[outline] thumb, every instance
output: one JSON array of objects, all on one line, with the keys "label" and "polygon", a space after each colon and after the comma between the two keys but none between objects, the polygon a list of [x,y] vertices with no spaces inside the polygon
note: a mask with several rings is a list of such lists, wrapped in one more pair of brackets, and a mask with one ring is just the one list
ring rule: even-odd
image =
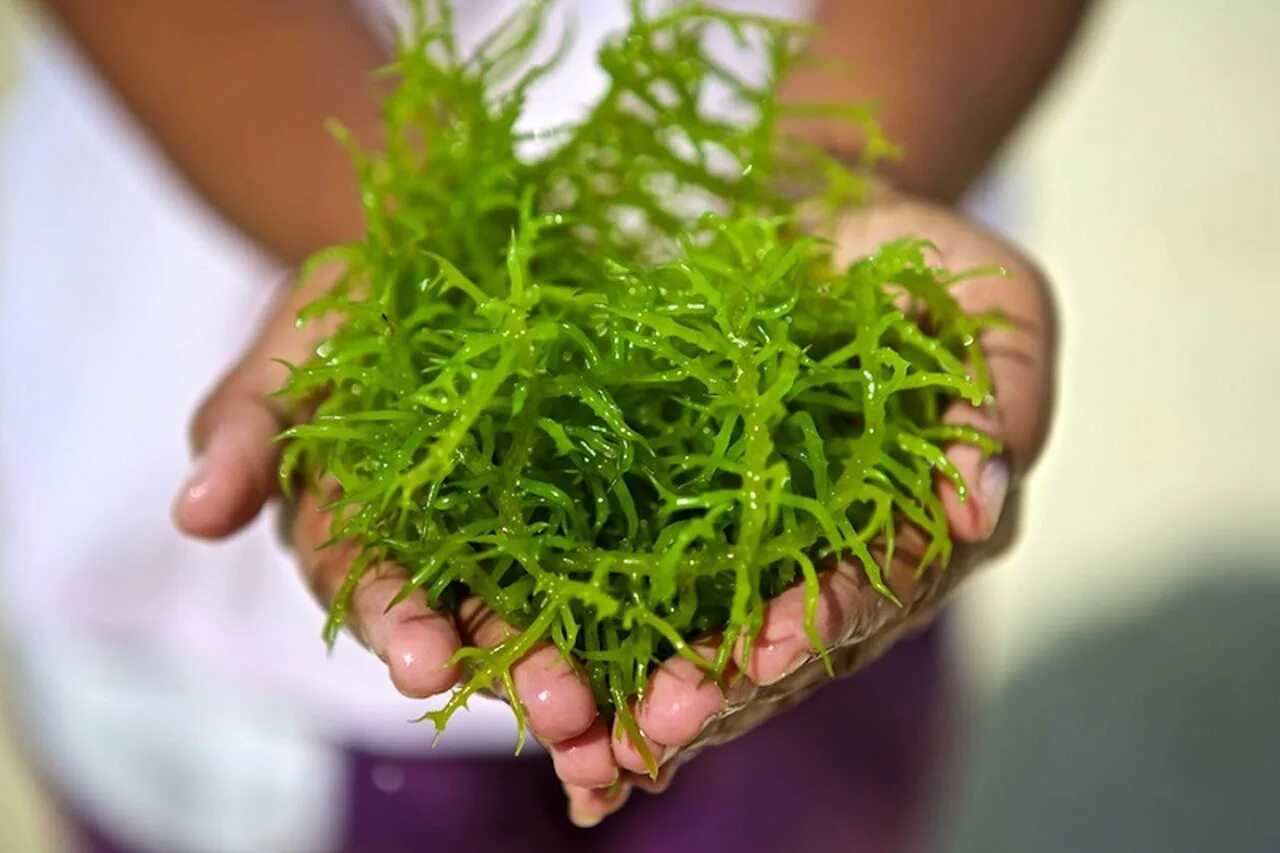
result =
[{"label": "thumb", "polygon": [[973,427],[1002,443],[1001,452],[989,458],[971,444],[957,443],[947,448],[947,456],[969,489],[963,497],[946,477],[939,477],[939,491],[954,539],[970,543],[986,541],[995,532],[1008,497],[1016,491],[1020,478],[1037,459],[1045,440],[1053,408],[1056,343],[1056,327],[1050,290],[1043,274],[1017,250],[992,233],[954,211],[882,188],[882,199],[841,223],[840,242],[843,252],[852,258],[869,252],[882,243],[905,234],[922,234],[934,244],[938,261],[955,271],[1000,266],[1008,273],[1004,277],[978,276],[955,283],[952,292],[962,310],[972,314],[995,313],[1008,324],[984,330],[978,342],[986,361],[995,403],[978,408],[957,401],[944,415],[948,423]]},{"label": "thumb", "polygon": [[946,453],[968,487],[968,494],[963,498],[949,481],[944,480],[939,489],[955,539],[964,542],[983,542],[992,536],[998,526],[1006,501],[1039,454],[1045,440],[1054,394],[1055,327],[1046,282],[1036,269],[1006,247],[1001,262],[1010,275],[1002,279],[975,279],[958,285],[956,295],[964,310],[974,313],[997,312],[1010,321],[1008,326],[985,330],[979,341],[990,372],[994,402],[976,409],[963,402],[953,404],[944,418],[950,423],[971,426],[1001,442],[1002,450],[988,458],[972,444],[955,444]]},{"label": "thumb", "polygon": [[274,439],[289,422],[286,411],[271,395],[285,383],[289,370],[280,362],[299,363],[306,360],[333,323],[317,320],[301,326],[296,322],[298,310],[331,285],[340,271],[330,267],[311,274],[303,287],[286,287],[270,309],[255,341],[200,405],[190,429],[194,460],[190,474],[179,490],[172,508],[174,523],[186,535],[213,540],[230,535],[251,522],[277,490],[276,475],[280,450]]},{"label": "thumb", "polygon": [[274,472],[279,459],[273,438],[282,430],[283,420],[253,384],[233,374],[219,386],[201,407],[192,427],[193,463],[191,472],[177,495],[173,509],[174,522],[182,532],[195,537],[215,539],[230,535],[252,520],[276,490]]}]

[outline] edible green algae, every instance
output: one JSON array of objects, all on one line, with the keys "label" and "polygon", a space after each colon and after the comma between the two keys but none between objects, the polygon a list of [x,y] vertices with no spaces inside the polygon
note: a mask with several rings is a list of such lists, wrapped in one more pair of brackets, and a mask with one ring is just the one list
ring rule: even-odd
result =
[{"label": "edible green algae", "polygon": [[[929,265],[927,242],[902,238],[847,266],[836,266],[833,245],[808,233],[793,212],[802,207],[827,220],[864,201],[875,156],[890,149],[867,107],[789,106],[779,97],[779,83],[800,58],[809,35],[802,25],[687,3],[653,16],[633,2],[631,25],[598,52],[609,85],[581,122],[533,136],[519,129],[527,95],[557,61],[537,62],[548,2],[529,2],[465,57],[459,49],[448,2],[418,2],[389,73],[398,83],[384,103],[385,150],[355,151],[367,229],[361,240],[323,252],[316,261],[340,260],[345,271],[333,289],[303,311],[302,320],[337,312],[344,322],[289,379],[281,394],[307,416],[284,434],[283,484],[336,482],[333,540],[355,540],[362,548],[325,626],[330,643],[342,627],[358,580],[385,560],[401,564],[412,574],[401,597],[423,591],[434,606],[450,607],[473,595],[519,630],[494,648],[462,650],[467,676],[442,710],[428,714],[438,733],[474,693],[497,686],[514,698],[510,667],[534,646],[550,641],[585,670],[600,709],[642,744],[631,709],[656,665],[677,653],[721,678],[735,643],[760,631],[766,600],[798,582],[806,585],[810,639],[825,657],[814,623],[820,570],[840,554],[857,561],[876,590],[893,598],[884,578],[899,523],[917,525],[929,543],[918,566],[945,565],[951,550],[947,519],[934,487],[937,474],[966,489],[943,449],[957,440],[996,450],[987,436],[940,420],[950,401],[986,402],[989,384],[976,336],[989,319],[965,315],[949,290],[962,276]],[[857,123],[866,137],[863,162],[848,164],[784,132],[787,117],[816,110]],[[765,62],[766,79],[750,81],[707,51],[707,37],[722,29]],[[687,643],[707,635],[723,637],[712,661],[693,654]],[[714,91],[731,97],[738,109],[731,119],[706,106]],[[523,710],[512,701],[523,739]]]}]

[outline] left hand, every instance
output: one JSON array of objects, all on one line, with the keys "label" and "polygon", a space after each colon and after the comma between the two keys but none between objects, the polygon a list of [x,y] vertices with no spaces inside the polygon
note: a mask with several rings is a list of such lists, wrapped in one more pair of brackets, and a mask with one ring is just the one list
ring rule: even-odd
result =
[{"label": "left hand", "polygon": [[[1018,500],[1017,485],[1044,445],[1053,397],[1055,321],[1046,280],[1025,258],[994,235],[951,210],[906,197],[890,197],[850,216],[837,233],[840,253],[850,259],[869,253],[888,240],[913,234],[930,238],[937,248],[937,261],[954,270],[999,265],[1008,270],[1008,278],[978,278],[958,283],[953,291],[964,309],[973,313],[997,311],[1014,323],[1010,328],[987,330],[980,342],[990,365],[996,405],[977,409],[958,401],[946,415],[949,421],[968,423],[1003,441],[1003,453],[985,462],[975,447],[956,444],[947,453],[970,486],[969,500],[963,503],[947,480],[937,480],[957,548],[947,569],[931,568],[918,578],[915,567],[923,536],[909,527],[899,533],[894,560],[885,577],[902,604],[900,608],[870,587],[859,565],[844,560],[822,576],[815,624],[838,677],[852,673],[888,649],[898,639],[927,622],[950,591],[973,570],[1008,547],[1016,536]],[[655,792],[665,788],[678,766],[704,748],[740,736],[797,703],[830,680],[804,632],[804,589],[801,583],[770,601],[746,671],[730,669],[726,674],[727,693],[688,660],[673,656],[655,673],[635,714],[650,750],[663,766],[657,782],[648,779],[639,751],[620,730],[614,732],[612,753],[625,781],[613,792],[566,785],[572,819],[580,825],[593,825],[620,807],[634,786]],[[708,656],[715,655],[716,637],[699,647]],[[741,643],[733,660],[740,667],[743,657]]]}]

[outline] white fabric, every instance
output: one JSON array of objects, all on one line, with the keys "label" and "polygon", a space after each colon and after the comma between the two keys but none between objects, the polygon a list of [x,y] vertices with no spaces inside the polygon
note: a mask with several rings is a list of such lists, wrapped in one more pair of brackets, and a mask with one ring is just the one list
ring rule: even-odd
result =
[{"label": "white fabric", "polygon": [[[166,167],[143,135],[60,37],[43,30],[32,38],[0,132],[0,606],[16,666],[16,696],[36,752],[77,801],[120,830],[161,849],[224,850],[317,849],[335,811],[340,766],[330,744],[361,743],[386,751],[425,751],[433,738],[428,724],[405,724],[440,703],[403,700],[390,687],[383,666],[344,637],[328,658],[318,635],[323,618],[264,519],[228,543],[210,546],[182,539],[170,526],[168,504],[187,471],[186,427],[195,404],[251,334],[281,271],[211,214]],[[550,126],[572,118],[603,82],[591,59],[595,43],[626,20],[625,0],[573,0],[565,4],[580,37],[565,66],[534,94],[533,121]],[[482,699],[454,718],[440,748],[444,752],[510,751],[515,740],[510,711]],[[461,29],[472,39],[515,4],[510,0],[470,0],[459,4]],[[796,15],[800,0],[758,0],[731,5]]]},{"label": "white fabric", "polygon": [[340,752],[323,740],[306,736],[308,720],[288,703],[211,683],[199,671],[177,671],[143,649],[118,649],[54,637],[35,655],[20,656],[15,676],[22,688],[18,700],[47,774],[58,781],[60,793],[97,826],[106,827],[120,843],[145,850],[265,853],[326,850],[342,826],[346,779]]}]

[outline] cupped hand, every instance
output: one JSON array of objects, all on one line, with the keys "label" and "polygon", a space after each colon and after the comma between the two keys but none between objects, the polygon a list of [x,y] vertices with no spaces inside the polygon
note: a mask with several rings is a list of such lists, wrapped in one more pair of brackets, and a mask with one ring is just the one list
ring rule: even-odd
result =
[{"label": "cupped hand", "polygon": [[[1010,545],[1017,531],[1018,484],[1044,444],[1053,399],[1055,328],[1051,299],[1045,279],[1022,255],[991,233],[950,209],[901,196],[888,198],[844,220],[835,237],[845,260],[868,254],[884,242],[905,236],[924,236],[936,246],[934,261],[953,270],[1001,266],[1008,275],[974,278],[957,284],[953,291],[963,308],[972,313],[1000,312],[1012,325],[984,332],[980,344],[989,363],[996,403],[979,409],[957,402],[946,415],[949,421],[973,425],[1003,442],[1002,454],[986,460],[973,445],[954,445],[947,453],[971,489],[965,502],[946,478],[937,478],[956,548],[946,570],[932,567],[921,576],[915,570],[925,542],[919,530],[902,529],[885,580],[902,604],[896,605],[871,587],[857,563],[843,560],[822,575],[815,624],[835,675],[847,675],[874,659],[903,635],[925,624],[951,589],[977,567]],[[648,779],[639,749],[619,730],[612,741],[614,758],[623,771],[623,783],[612,798],[598,792],[569,788],[571,811],[581,824],[595,824],[619,807],[633,786],[656,792],[666,787],[678,766],[704,748],[738,737],[800,701],[830,679],[805,630],[805,588],[800,583],[767,603],[764,623],[747,656],[740,642],[722,686],[707,680],[705,671],[683,658],[674,656],[655,672],[635,714],[649,750],[663,766],[657,780]],[[709,659],[714,657],[719,638],[711,637],[697,648]]]},{"label": "cupped hand", "polygon": [[[172,506],[175,524],[184,534],[214,540],[231,535],[254,520],[268,501],[278,496],[279,433],[290,424],[290,414],[272,396],[287,380],[286,363],[304,363],[338,320],[324,317],[299,327],[297,312],[329,287],[340,272],[336,268],[317,272],[299,286],[287,286],[269,311],[254,342],[202,403],[192,423],[193,469]],[[399,565],[383,564],[364,572],[352,598],[347,623],[352,635],[385,662],[392,685],[407,697],[426,698],[453,689],[462,673],[450,660],[462,645],[486,647],[498,644],[512,629],[476,600],[466,601],[453,613],[432,609],[421,592],[388,607],[410,575]],[[564,784],[582,792],[606,789],[620,778],[607,731],[584,675],[549,644],[533,648],[511,671],[519,700],[526,710],[530,732],[546,747]],[[355,543],[341,542],[323,547],[330,538],[331,515],[323,509],[327,496],[307,491],[289,511],[287,535],[293,543],[305,581],[324,607],[334,601],[359,550]]]}]

